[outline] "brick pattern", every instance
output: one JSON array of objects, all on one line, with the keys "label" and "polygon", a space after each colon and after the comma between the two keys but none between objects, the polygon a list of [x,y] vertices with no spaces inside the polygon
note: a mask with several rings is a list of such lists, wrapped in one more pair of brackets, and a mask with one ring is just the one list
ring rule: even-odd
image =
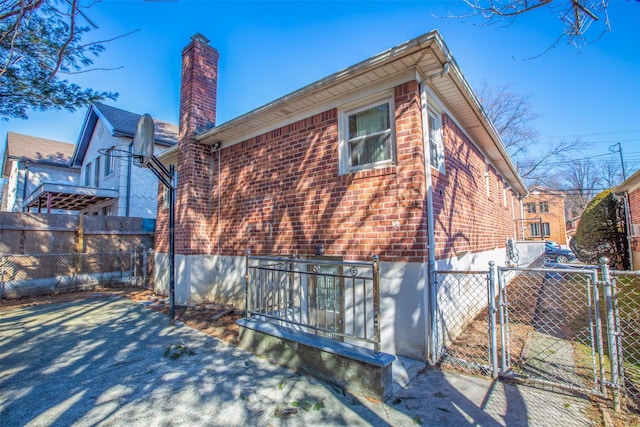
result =
[{"label": "brick pattern", "polygon": [[[505,246],[506,239],[515,237],[514,219],[518,217],[519,202],[514,191],[510,189],[505,189],[505,184],[492,166],[487,164],[484,155],[470,140],[451,118],[444,114],[443,119],[443,138],[445,153],[445,173],[441,174],[433,168],[435,232],[436,238],[436,259],[463,255],[466,252],[481,252]],[[487,186],[487,173],[489,182]]]},{"label": "brick pattern", "polygon": [[[523,223],[525,239],[530,240],[541,240],[541,236],[531,236],[531,222],[539,222],[541,218],[543,223],[549,223],[550,236],[545,236],[544,239],[555,241],[562,245],[567,244],[567,231],[566,227],[564,198],[560,195],[543,192],[536,194],[532,192],[523,200],[525,221]],[[527,203],[534,203],[536,207],[536,213],[528,213],[526,206]],[[544,213],[540,212],[540,202],[547,202],[549,212]]]},{"label": "brick pattern", "polygon": [[[417,135],[421,134],[419,95],[416,82],[412,82],[395,88],[397,157],[400,165],[339,176],[338,129],[338,110],[330,110],[291,124],[222,151],[222,204],[221,245],[223,254],[243,255],[246,248],[261,254],[313,254],[317,243],[323,243],[327,255],[341,255],[348,259],[363,259],[379,253],[385,259],[421,260],[424,239],[414,237],[421,234],[424,193],[418,183],[423,181],[421,162],[423,154]],[[217,195],[217,181],[212,188]]]},{"label": "brick pattern", "polygon": [[196,35],[191,42],[183,51],[181,91],[179,144],[180,150],[177,168],[178,182],[176,197],[176,223],[175,242],[176,254],[199,254],[210,253],[211,247],[209,236],[211,232],[210,218],[212,214],[211,207],[212,154],[211,147],[198,144],[192,137],[198,132],[215,125],[218,63],[219,53]]},{"label": "brick pattern", "polygon": [[[201,182],[211,178],[209,193],[202,192],[203,185],[190,191],[187,196],[179,195],[178,204],[193,203],[203,208],[194,209],[189,228],[192,237],[177,247],[178,253],[218,253],[218,236],[222,255],[243,255],[248,247],[255,254],[289,254],[312,255],[318,242],[323,244],[326,255],[338,255],[350,259],[364,259],[376,254],[383,260],[423,262],[427,257],[425,173],[419,86],[414,80],[394,88],[397,165],[343,175],[339,175],[338,111],[334,109],[312,116],[227,148],[214,155],[208,164],[200,158],[192,165],[193,173]],[[437,239],[437,257],[453,256],[465,251],[477,252],[503,245],[507,237],[513,237],[514,193],[508,191],[506,207],[502,193],[503,183],[492,168],[490,175],[493,197],[486,197],[484,178],[486,167],[483,155],[453,122],[444,116],[444,133],[446,174],[434,173]],[[158,251],[166,250],[166,239],[158,235]],[[219,189],[221,193],[219,230],[217,214]],[[158,221],[158,232],[164,231],[162,221]],[[197,198],[207,201],[207,207],[199,204]],[[217,176],[219,156],[222,175]]]},{"label": "brick pattern", "polygon": [[[636,189],[636,190],[629,192],[628,196],[629,210],[630,224],[640,224],[640,189]],[[640,252],[640,237],[631,237],[631,250],[634,252]],[[634,268],[637,270],[640,269],[640,266],[634,264]]]}]

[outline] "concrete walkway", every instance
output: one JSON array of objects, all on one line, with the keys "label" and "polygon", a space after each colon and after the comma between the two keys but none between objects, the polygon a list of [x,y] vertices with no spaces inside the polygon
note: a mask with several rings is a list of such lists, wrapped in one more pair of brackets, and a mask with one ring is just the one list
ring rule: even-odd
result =
[{"label": "concrete walkway", "polygon": [[497,426],[585,426],[596,425],[587,417],[592,408],[587,400],[522,386],[514,386],[481,378],[434,370],[419,374],[406,384],[417,364],[405,360],[404,385],[402,364],[398,365],[398,393],[386,403],[375,403],[257,358],[186,326],[168,327],[167,317],[123,298],[97,296],[89,300],[12,309],[0,308],[0,426],[134,425],[157,426],[316,426],[327,425],[459,426],[468,425]]}]

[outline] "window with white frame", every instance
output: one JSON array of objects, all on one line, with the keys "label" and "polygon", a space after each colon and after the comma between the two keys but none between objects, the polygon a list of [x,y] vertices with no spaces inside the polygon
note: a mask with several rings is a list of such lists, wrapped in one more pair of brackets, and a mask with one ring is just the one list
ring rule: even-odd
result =
[{"label": "window with white frame", "polygon": [[94,181],[94,185],[95,187],[99,187],[100,181],[100,157],[97,157],[95,160],[95,166]]},{"label": "window with white frame", "polygon": [[536,222],[530,224],[530,229],[532,238],[533,237],[540,237],[542,231],[542,236],[550,236],[550,225],[548,222],[542,223]]},{"label": "window with white frame", "polygon": [[430,154],[430,163],[432,167],[443,173],[445,172],[444,165],[444,152],[442,140],[442,124],[441,115],[429,110],[428,115],[429,146]]},{"label": "window with white frame", "polygon": [[112,147],[106,151],[104,163],[104,175],[105,177],[110,175],[114,173],[115,169],[115,156],[113,155],[113,151],[115,147]]},{"label": "window with white frame", "polygon": [[392,101],[389,99],[350,111],[341,112],[340,130],[341,138],[341,172],[343,173],[393,164],[395,157],[395,144]]},{"label": "window with white frame", "polygon": [[90,186],[91,185],[92,175],[92,164],[90,161],[89,163],[85,165],[84,181],[84,185],[86,186]]},{"label": "window with white frame", "polygon": [[542,201],[544,202],[539,202],[539,207],[540,213],[548,213],[549,211],[549,205],[547,201]]}]

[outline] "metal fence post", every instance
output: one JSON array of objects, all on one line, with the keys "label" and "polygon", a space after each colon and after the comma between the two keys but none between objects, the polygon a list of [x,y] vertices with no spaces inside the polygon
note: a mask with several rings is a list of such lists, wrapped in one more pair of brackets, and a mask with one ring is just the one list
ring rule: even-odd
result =
[{"label": "metal fence post", "polygon": [[373,316],[374,338],[374,352],[379,354],[381,345],[380,318],[380,292],[379,285],[380,281],[379,260],[379,256],[374,254],[373,259],[373,289],[372,293],[373,297]]},{"label": "metal fence post", "polygon": [[250,282],[249,267],[249,257],[251,252],[248,248],[246,251],[245,264],[245,318],[251,318],[249,303],[249,286]]},{"label": "metal fence post", "polygon": [[142,287],[146,289],[148,286],[148,258],[149,250],[143,247],[142,252],[142,267],[141,265],[142,273]]},{"label": "metal fence post", "polygon": [[498,377],[498,365],[497,342],[496,314],[497,310],[495,304],[496,298],[495,265],[495,261],[490,261],[489,266],[488,279],[487,283],[488,289],[488,311],[489,321],[490,345],[489,350],[492,369],[492,378],[495,379]]},{"label": "metal fence post", "polygon": [[602,257],[600,260],[604,290],[607,328],[607,338],[608,344],[611,375],[611,382],[614,411],[619,412],[620,408],[619,383],[619,374],[617,340],[617,332],[615,328],[615,324],[613,305],[613,300],[611,280],[609,273],[608,258]]},{"label": "metal fence post", "polygon": [[138,273],[137,264],[138,260],[138,256],[137,249],[134,249],[134,250],[131,257],[131,261],[133,269],[133,277],[132,284],[134,281],[137,282]]},{"label": "metal fence post", "polygon": [[506,323],[508,318],[505,313],[506,307],[505,291],[506,292],[503,276],[500,269],[498,269],[498,302],[500,313],[500,323],[501,329],[500,333],[501,345],[501,366],[500,373],[505,374],[509,368],[507,356],[508,355],[506,329]]},{"label": "metal fence post", "polygon": [[[595,343],[597,351],[598,357],[597,361],[599,370],[600,392],[604,395],[606,395],[606,379],[604,355],[602,336],[602,329],[600,305],[600,301],[597,276],[597,272],[594,272],[594,275],[591,279],[593,310],[592,308],[595,340],[592,339]],[[586,286],[589,287],[589,282]]]},{"label": "metal fence post", "polygon": [[4,280],[5,270],[5,261],[6,263],[5,257],[0,257],[0,262],[2,266],[0,273],[0,300],[4,298],[4,294],[5,284]]}]

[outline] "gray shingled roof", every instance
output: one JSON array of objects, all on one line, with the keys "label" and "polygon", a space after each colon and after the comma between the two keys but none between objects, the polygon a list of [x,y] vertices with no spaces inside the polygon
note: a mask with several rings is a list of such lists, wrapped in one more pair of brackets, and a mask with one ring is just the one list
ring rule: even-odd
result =
[{"label": "gray shingled roof", "polygon": [[[94,106],[114,128],[114,136],[124,136],[133,137],[136,131],[138,122],[141,115],[110,106],[100,103],[95,103]],[[175,145],[178,141],[178,126],[173,124],[168,123],[154,119],[155,140],[159,143],[163,143],[167,145]]]},{"label": "gray shingled roof", "polygon": [[[8,159],[21,160],[27,160],[31,162],[41,163],[59,166],[70,166],[75,146],[73,144],[42,138],[10,132],[7,132],[7,151],[6,155]],[[8,169],[11,165],[7,162],[4,166],[5,170],[3,173],[8,176]]]}]

